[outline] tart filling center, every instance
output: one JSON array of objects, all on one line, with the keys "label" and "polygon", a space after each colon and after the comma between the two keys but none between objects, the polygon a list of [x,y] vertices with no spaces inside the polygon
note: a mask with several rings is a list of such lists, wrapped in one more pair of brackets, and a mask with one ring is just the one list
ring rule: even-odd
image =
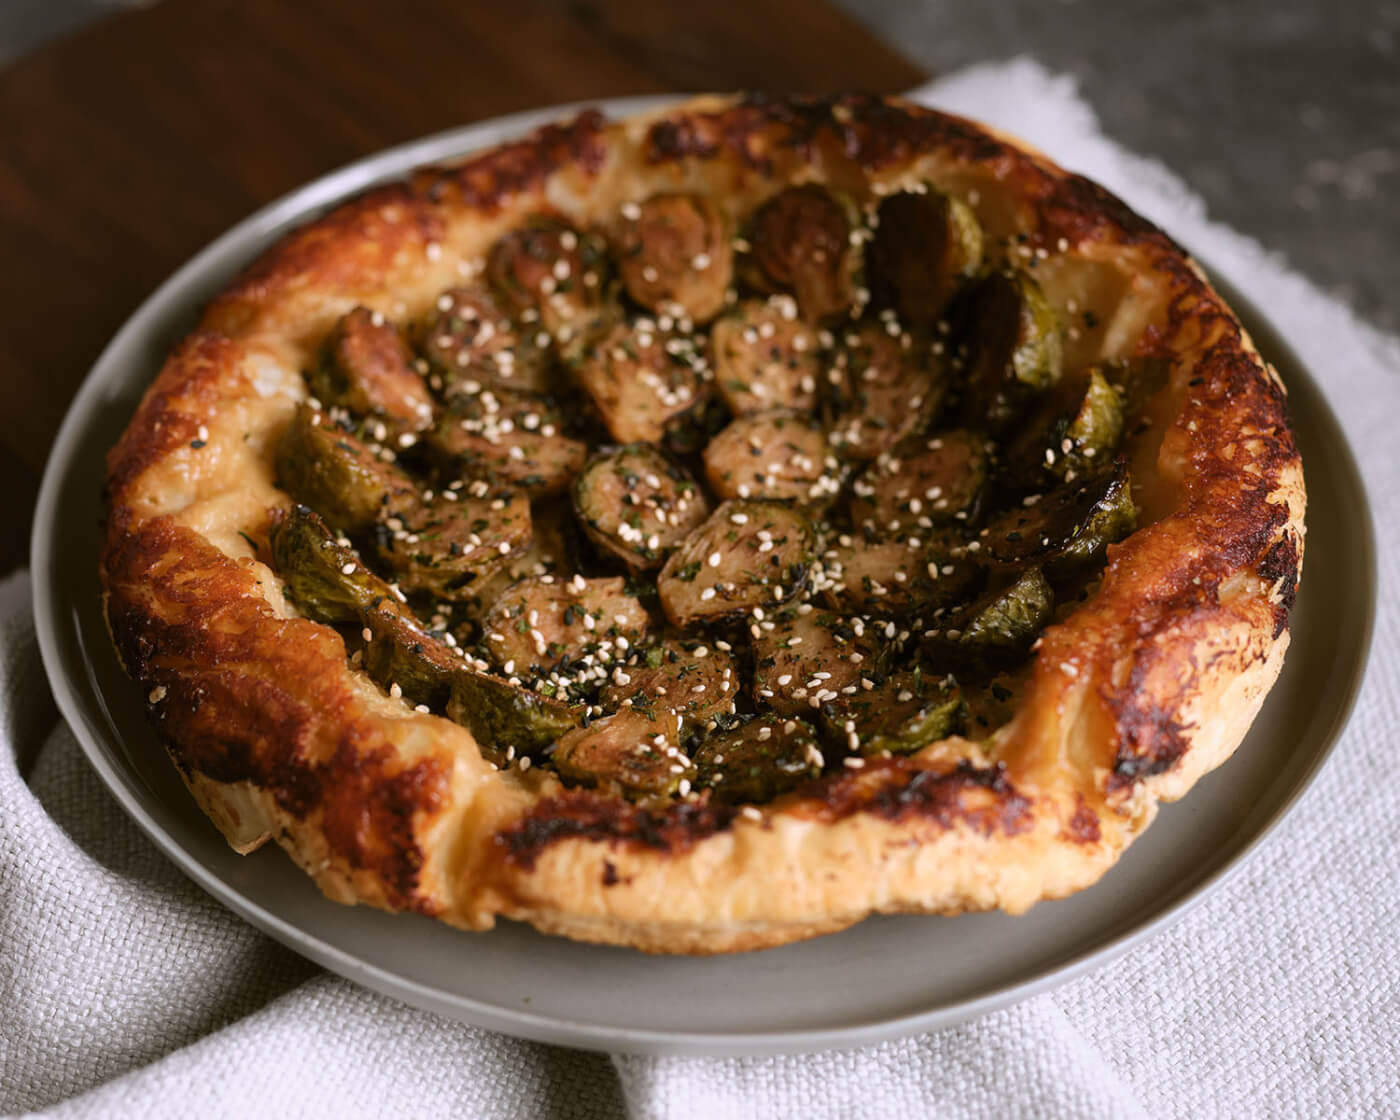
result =
[{"label": "tart filling center", "polygon": [[587,230],[541,213],[494,243],[475,282],[443,291],[424,321],[398,323],[360,307],[338,321],[305,376],[309,393],[277,448],[277,481],[296,501],[273,531],[274,566],[299,612],[341,630],[354,664],[392,695],[466,725],[496,767],[551,767],[564,782],[648,802],[684,799],[760,804],[822,774],[920,750],[953,735],[984,740],[1004,719],[1040,631],[1094,590],[1109,545],[1134,531],[1137,516],[1123,447],[1145,402],[1139,364],[1067,365],[1061,324],[1024,259],[983,231],[967,201],[927,185],[868,199],[809,183],[780,191],[735,222],[703,195],[663,194],[623,205],[611,221]]}]

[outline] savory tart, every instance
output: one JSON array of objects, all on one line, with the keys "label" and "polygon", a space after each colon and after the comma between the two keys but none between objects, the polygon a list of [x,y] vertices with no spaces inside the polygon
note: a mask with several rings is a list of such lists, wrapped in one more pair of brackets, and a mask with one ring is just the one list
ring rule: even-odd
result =
[{"label": "savory tart", "polygon": [[504,915],[556,934],[668,953],[759,949],[843,928],[874,912],[1020,911],[1095,883],[1155,814],[1235,750],[1281,668],[1303,549],[1304,484],[1280,382],[1201,271],[1170,239],[1098,187],[1001,134],[891,98],[829,98],[706,97],[619,123],[590,111],[498,148],[368,191],[282,238],[207,306],[197,330],[173,350],[109,461],[102,583],[111,636],[191,794],[239,852],[275,839],[332,899],[425,914],[477,931]]}]

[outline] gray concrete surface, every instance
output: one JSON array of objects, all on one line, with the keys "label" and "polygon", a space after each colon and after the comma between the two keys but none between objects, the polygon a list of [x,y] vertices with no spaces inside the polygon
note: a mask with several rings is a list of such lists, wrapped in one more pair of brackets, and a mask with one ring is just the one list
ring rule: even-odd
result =
[{"label": "gray concrete surface", "polygon": [[1391,0],[1199,0],[998,0],[984,3],[950,0],[836,0],[841,6],[936,74],[972,63],[1024,54],[1076,76],[1110,136],[1131,149],[1167,163],[1206,199],[1211,215],[1281,251],[1297,268],[1353,304],[1361,314],[1389,330],[1400,330],[1400,3]]},{"label": "gray concrete surface", "polygon": [[[1204,196],[1213,215],[1283,252],[1294,265],[1353,304],[1363,315],[1389,330],[1400,325],[1400,77],[1400,0],[919,0],[835,0],[860,20],[937,74],[980,61],[1026,54],[1076,76],[1111,136],[1131,149],[1163,160]],[[0,64],[120,6],[154,0],[0,0]]]}]

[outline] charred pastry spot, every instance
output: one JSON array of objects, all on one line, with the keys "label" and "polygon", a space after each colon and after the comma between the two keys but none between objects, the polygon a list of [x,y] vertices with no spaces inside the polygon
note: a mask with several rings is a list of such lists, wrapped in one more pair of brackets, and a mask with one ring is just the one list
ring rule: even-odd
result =
[{"label": "charred pastry spot", "polygon": [[533,870],[539,858],[555,843],[576,839],[592,843],[611,843],[680,855],[707,837],[730,827],[738,809],[701,802],[680,801],[657,810],[583,791],[575,791],[541,801],[511,826],[497,833],[494,839],[507,861],[527,871]]},{"label": "charred pastry spot", "polygon": [[1002,764],[982,769],[965,760],[949,771],[927,770],[905,759],[871,760],[858,774],[825,779],[801,790],[817,808],[819,816],[834,821],[863,811],[894,822],[917,818],[929,819],[946,830],[965,824],[987,837],[998,832],[1010,837],[1033,827],[1032,802],[1013,787]]},{"label": "charred pastry spot", "polygon": [[1075,843],[1088,844],[1096,843],[1100,840],[1101,832],[1098,815],[1085,802],[1082,794],[1076,794],[1077,809],[1067,823],[1064,834]]},{"label": "charred pastry spot", "polygon": [[1276,640],[1287,628],[1290,616],[1296,602],[1300,557],[1297,534],[1286,532],[1265,553],[1257,567],[1260,578],[1278,587],[1279,602],[1275,609],[1275,625],[1273,636]]},{"label": "charred pastry spot", "polygon": [[1135,662],[1126,685],[1106,700],[1114,714],[1118,733],[1118,745],[1112,771],[1107,782],[1107,793],[1121,793],[1139,780],[1168,771],[1186,752],[1190,745],[1191,726],[1180,721],[1173,707],[1156,702],[1146,684],[1151,658],[1140,656]]},{"label": "charred pastry spot", "polygon": [[432,173],[419,189],[440,196],[454,187],[462,202],[469,206],[495,210],[511,196],[522,193],[562,167],[576,166],[591,174],[597,174],[607,157],[607,146],[603,135],[607,125],[605,115],[596,109],[587,109],[571,121],[546,125],[519,142],[500,147],[453,168]]}]

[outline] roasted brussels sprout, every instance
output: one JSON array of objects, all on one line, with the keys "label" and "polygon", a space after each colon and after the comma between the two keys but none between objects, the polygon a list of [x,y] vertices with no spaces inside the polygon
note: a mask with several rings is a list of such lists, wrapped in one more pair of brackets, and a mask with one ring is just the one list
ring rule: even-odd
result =
[{"label": "roasted brussels sprout", "polygon": [[730,730],[711,736],[697,750],[694,757],[697,786],[708,789],[714,801],[730,804],[767,802],[821,775],[825,761],[816,736],[809,724],[799,719],[760,716]]},{"label": "roasted brussels sprout", "polygon": [[284,581],[286,596],[305,616],[328,623],[360,623],[372,612],[381,609],[393,614],[408,614],[388,583],[368,569],[348,541],[338,536],[316,512],[303,505],[296,505],[286,512],[271,534],[273,568]]},{"label": "roasted brussels sprout", "polygon": [[629,707],[651,711],[670,711],[681,717],[684,725],[698,727],[717,716],[731,714],[740,681],[733,657],[728,653],[702,642],[691,639],[669,639],[656,645],[635,650],[600,693],[599,702],[605,708]]},{"label": "roasted brussels sprout", "polygon": [[524,552],[532,541],[532,526],[529,503],[523,495],[513,491],[484,492],[479,498],[470,492],[446,491],[411,506],[403,507],[384,519],[376,533],[375,542],[379,557],[395,571],[399,583],[407,590],[429,592],[443,598],[469,600],[473,595],[473,585],[499,567],[508,557]]},{"label": "roasted brussels sprout", "polygon": [[273,565],[283,579],[288,597],[304,615],[322,622],[352,625],[361,630],[360,666],[381,686],[413,703],[439,710],[446,706],[448,717],[470,728],[488,758],[500,764],[510,743],[523,752],[540,749],[580,722],[583,711],[472,669],[459,654],[425,632],[388,585],[365,568],[352,548],[341,542],[317,515],[304,507],[294,507],[273,533]]},{"label": "roasted brussels sprout", "polygon": [[456,598],[469,618],[480,621],[492,605],[515,583],[531,577],[551,576],[563,581],[578,571],[581,543],[571,507],[564,498],[554,498],[531,505],[532,540],[527,550],[507,556],[501,565],[470,584],[470,595]]},{"label": "roasted brussels sprout", "polygon": [[657,195],[641,203],[623,205],[613,238],[620,277],[631,299],[657,313],[686,316],[698,323],[710,320],[723,308],[733,274],[733,249],[729,225],[719,208],[706,196],[679,193]]},{"label": "roasted brussels sprout", "polygon": [[559,773],[569,779],[593,785],[618,787],[628,795],[659,797],[689,792],[694,772],[689,758],[679,746],[680,720],[667,710],[624,709],[564,734],[550,756]]},{"label": "roasted brussels sprout", "polygon": [[463,666],[452,674],[445,715],[470,730],[485,758],[502,767],[521,755],[536,756],[582,722],[584,707],[571,705],[485,673]]},{"label": "roasted brussels sprout", "polygon": [[1054,602],[1053,593],[1040,568],[1029,568],[1012,579],[993,588],[925,633],[924,650],[932,655],[933,663],[957,669],[969,664],[975,668],[1007,664],[1024,656],[1051,619]]},{"label": "roasted brussels sprout", "polygon": [[333,423],[322,413],[305,404],[300,405],[278,444],[276,463],[278,482],[296,500],[314,509],[333,527],[345,533],[359,533],[371,528],[379,517],[416,499],[412,479],[365,443]]},{"label": "roasted brussels sprout", "polygon": [[817,332],[798,317],[796,300],[786,293],[763,300],[747,300],[715,322],[710,336],[716,387],[730,411],[736,416],[776,408],[811,410],[816,402],[822,364]]},{"label": "roasted brussels sprout", "polygon": [[646,444],[634,444],[593,457],[573,485],[573,503],[578,518],[590,540],[637,572],[661,567],[669,553],[709,514],[709,504],[702,491],[686,472],[660,451]]},{"label": "roasted brussels sprout", "polygon": [[450,402],[462,392],[474,395],[482,387],[507,388],[519,391],[546,392],[552,385],[548,348],[537,345],[534,331],[519,332],[486,286],[478,284],[450,289],[437,296],[433,311],[420,332],[419,344],[443,397]]},{"label": "roasted brussels sprout", "polygon": [[861,618],[848,618],[804,604],[775,609],[768,618],[756,624],[751,643],[754,663],[753,694],[758,702],[786,716],[812,712],[825,702],[851,696],[872,686],[880,670],[881,651],[872,627],[869,634]]},{"label": "roasted brussels sprout", "polygon": [[967,710],[961,691],[955,683],[945,678],[930,676],[917,669],[895,674],[870,690],[833,700],[823,706],[823,722],[831,738],[842,743],[849,751],[869,757],[885,754],[909,754],[958,732],[965,725]]},{"label": "roasted brussels sprout", "polygon": [[965,334],[967,381],[963,404],[964,423],[1000,434],[1019,418],[1040,393],[1054,385],[1061,373],[1062,345],[1057,318],[1037,282],[1023,271],[992,273],[978,282],[970,295]]},{"label": "roasted brussels sprout", "polygon": [[670,556],[658,579],[661,602],[670,622],[679,627],[731,618],[787,601],[806,584],[812,562],[814,537],[810,523],[798,510],[782,504],[745,501],[726,501]]},{"label": "roasted brussels sprout", "polygon": [[709,393],[706,362],[695,337],[664,332],[651,319],[642,319],[630,324],[620,323],[587,347],[573,373],[614,439],[620,443],[660,442],[671,428],[704,403]]},{"label": "roasted brussels sprout", "polygon": [[858,260],[850,240],[856,226],[854,206],[817,183],[786,188],[761,205],[753,215],[747,233],[749,252],[743,262],[743,277],[750,286],[763,293],[792,292],[805,319],[819,321],[845,315],[852,304]]},{"label": "roasted brussels sprout", "polygon": [[483,389],[480,393],[459,396],[452,408],[441,413],[427,440],[451,474],[470,479],[486,479],[520,491],[535,499],[565,491],[586,460],[589,446],[565,433],[566,423],[561,411],[541,397],[507,390]]},{"label": "roasted brussels sprout", "polygon": [[1064,376],[1005,450],[1005,479],[1018,489],[1039,490],[1080,477],[1112,459],[1123,436],[1123,415],[1120,397],[1096,368]]},{"label": "roasted brussels sprout", "polygon": [[1006,570],[1035,566],[1044,567],[1054,579],[1063,579],[1102,555],[1106,546],[1127,536],[1135,528],[1136,516],[1125,460],[1120,459],[1093,476],[1072,481],[1043,496],[1032,495],[1021,508],[1014,509],[990,521],[983,532],[980,556],[986,564]]},{"label": "roasted brussels sprout", "polygon": [[978,569],[967,557],[966,548],[960,537],[932,532],[920,537],[904,536],[878,541],[848,539],[824,555],[824,599],[838,610],[906,620],[912,611],[926,618],[928,613],[960,603],[976,590],[981,577]]},{"label": "roasted brussels sprout", "polygon": [[943,359],[934,353],[928,343],[901,329],[896,321],[868,321],[845,331],[828,377],[826,405],[832,444],[850,459],[862,462],[872,460],[910,435],[925,429],[937,416],[948,388]]},{"label": "roasted brussels sprout", "polygon": [[845,469],[834,453],[821,426],[805,414],[789,410],[774,410],[739,416],[709,442],[704,451],[706,477],[712,489],[723,498],[749,498],[769,500],[787,500],[814,505],[828,503],[840,492]]},{"label": "roasted brussels sprout", "polygon": [[854,524],[869,534],[886,535],[901,532],[910,533],[956,522],[970,524],[977,519],[988,478],[991,448],[989,441],[979,433],[959,429],[911,439],[882,454],[854,483],[850,514]]},{"label": "roasted brussels sprout", "polygon": [[577,575],[566,581],[541,578],[526,579],[512,586],[492,607],[483,622],[486,648],[506,674],[525,675],[528,670],[556,668],[602,647],[609,651],[608,660],[622,661],[630,645],[641,640],[650,625],[646,611],[637,598],[627,592],[623,577],[586,579]]},{"label": "roasted brussels sprout", "polygon": [[487,257],[486,276],[494,294],[506,311],[522,323],[532,324],[547,337],[539,342],[554,340],[562,354],[597,329],[608,314],[609,265],[604,238],[594,233],[577,230],[563,220],[539,214],[497,240]]},{"label": "roasted brussels sprout", "polygon": [[983,257],[983,235],[979,222],[969,205],[924,183],[918,190],[899,192],[885,197],[879,204],[874,232],[866,257],[875,305],[894,308],[905,323],[929,326],[938,321],[960,283],[977,273]]},{"label": "roasted brussels sprout", "polygon": [[422,376],[413,366],[413,356],[396,327],[381,314],[359,306],[338,320],[306,378],[311,393],[325,406],[338,405],[354,413],[384,420],[400,432],[415,433],[425,429],[432,421],[434,403]]},{"label": "roasted brussels sprout", "polygon": [[426,634],[391,586],[365,567],[355,549],[336,535],[318,515],[302,506],[295,506],[285,515],[272,534],[273,564],[284,583],[285,594],[304,616],[326,623],[349,624],[361,632],[363,669],[385,688],[396,687],[410,702],[439,707],[446,701],[450,676],[463,663],[444,646]]}]

